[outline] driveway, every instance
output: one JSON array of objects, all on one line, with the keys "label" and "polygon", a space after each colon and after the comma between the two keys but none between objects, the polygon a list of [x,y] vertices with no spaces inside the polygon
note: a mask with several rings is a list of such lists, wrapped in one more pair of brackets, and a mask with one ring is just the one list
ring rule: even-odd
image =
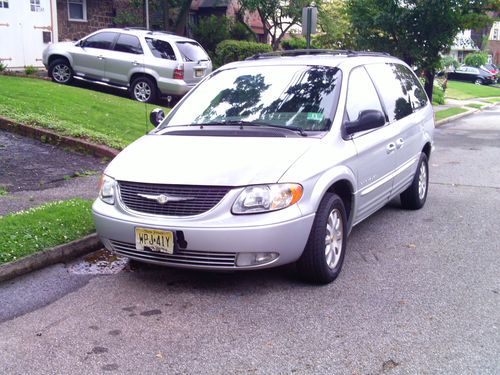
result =
[{"label": "driveway", "polygon": [[97,196],[97,187],[99,176],[108,162],[89,155],[83,155],[35,140],[0,130],[0,187],[8,193],[0,196],[0,216],[39,205],[48,201],[78,197],[92,199]]},{"label": "driveway", "polygon": [[0,373],[15,374],[66,373],[77,374],[100,373],[279,374],[498,374],[500,370],[500,219],[500,123],[500,108],[484,111],[436,130],[436,149],[431,159],[431,186],[426,206],[420,211],[403,211],[395,201],[356,227],[351,233],[343,271],[334,283],[321,287],[304,284],[294,279],[292,266],[274,270],[232,274],[191,272],[153,267],[126,267],[112,276],[79,275],[83,259],[69,265],[57,265],[0,285]]}]

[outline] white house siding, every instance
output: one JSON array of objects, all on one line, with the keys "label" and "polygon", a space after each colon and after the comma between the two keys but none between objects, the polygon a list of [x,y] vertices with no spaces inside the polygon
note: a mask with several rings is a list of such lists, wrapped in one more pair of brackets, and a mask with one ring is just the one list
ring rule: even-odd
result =
[{"label": "white house siding", "polygon": [[[49,41],[57,42],[57,16],[55,0],[0,0],[1,4],[0,11],[0,61],[9,68],[22,68],[26,66],[42,67],[42,51],[47,45]],[[44,41],[44,31],[46,40]]]}]

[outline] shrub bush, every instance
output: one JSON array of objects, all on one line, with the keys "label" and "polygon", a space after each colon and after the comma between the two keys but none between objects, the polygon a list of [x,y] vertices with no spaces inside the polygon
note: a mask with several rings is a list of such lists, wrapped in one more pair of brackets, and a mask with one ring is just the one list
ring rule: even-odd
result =
[{"label": "shrub bush", "polygon": [[271,52],[272,50],[271,46],[267,44],[245,41],[229,40],[225,40],[218,44],[215,51],[215,63],[219,66],[235,61],[243,60],[246,58],[259,53]]},{"label": "shrub bush", "polygon": [[30,75],[36,73],[38,69],[31,65],[27,65],[29,66],[25,66],[25,73],[26,75]]},{"label": "shrub bush", "polygon": [[281,46],[284,50],[288,50],[303,49],[307,48],[307,42],[305,37],[301,37],[293,36],[289,39],[283,40],[282,39]]},{"label": "shrub bush", "polygon": [[444,90],[441,88],[437,86],[434,86],[433,89],[432,104],[437,105],[441,105],[445,104]]},{"label": "shrub bush", "polygon": [[208,53],[214,61],[216,47],[222,41],[230,38],[231,23],[230,19],[224,16],[220,17],[213,15],[209,17],[204,17],[200,19],[198,25],[193,25],[193,38],[199,42]]},{"label": "shrub bush", "polygon": [[488,57],[486,53],[482,52],[478,52],[476,53],[472,53],[467,55],[464,60],[464,64],[470,66],[479,67],[482,65],[486,64],[488,60]]},{"label": "shrub bush", "polygon": [[0,62],[0,72],[4,72],[7,68],[7,65]]},{"label": "shrub bush", "polygon": [[239,40],[256,41],[256,35],[252,32],[249,29],[249,28],[242,23],[237,21],[238,22],[233,23],[230,30],[230,39],[235,40]]}]

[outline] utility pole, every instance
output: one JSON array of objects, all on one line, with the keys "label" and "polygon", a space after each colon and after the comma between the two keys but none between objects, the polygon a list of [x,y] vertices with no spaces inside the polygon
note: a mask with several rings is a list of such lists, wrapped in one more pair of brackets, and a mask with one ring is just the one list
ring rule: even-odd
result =
[{"label": "utility pole", "polygon": [[145,0],[145,13],[146,25],[146,29],[148,30],[150,29],[149,18],[149,0]]}]

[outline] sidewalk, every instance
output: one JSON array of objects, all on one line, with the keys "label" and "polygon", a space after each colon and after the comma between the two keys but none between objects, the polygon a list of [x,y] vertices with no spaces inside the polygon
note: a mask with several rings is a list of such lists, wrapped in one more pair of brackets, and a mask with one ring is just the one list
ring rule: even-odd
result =
[{"label": "sidewalk", "polygon": [[[461,108],[467,111],[454,115],[450,116],[440,120],[436,121],[436,126],[439,126],[451,121],[453,121],[481,110],[495,106],[495,105],[499,103],[491,103],[486,100],[494,98],[493,97],[488,97],[484,98],[474,98],[463,100],[461,100],[446,98],[445,104],[439,105],[433,107],[435,114],[442,111],[453,108]],[[499,92],[500,95],[500,89]]]}]

